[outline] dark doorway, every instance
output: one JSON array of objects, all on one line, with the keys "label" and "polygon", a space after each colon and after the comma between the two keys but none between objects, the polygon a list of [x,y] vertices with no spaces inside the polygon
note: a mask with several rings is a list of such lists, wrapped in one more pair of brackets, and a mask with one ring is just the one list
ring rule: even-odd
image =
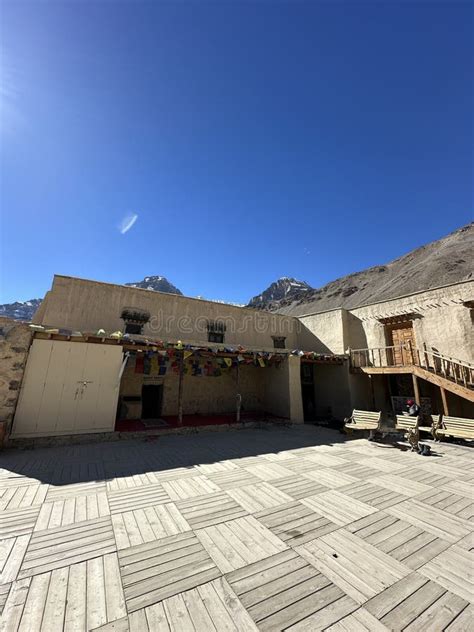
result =
[{"label": "dark doorway", "polygon": [[313,363],[301,362],[301,379],[302,395],[304,419],[305,422],[311,422],[315,420],[315,400]]},{"label": "dark doorway", "polygon": [[159,419],[161,415],[163,392],[163,385],[150,384],[152,385],[142,385],[142,410],[141,419]]}]

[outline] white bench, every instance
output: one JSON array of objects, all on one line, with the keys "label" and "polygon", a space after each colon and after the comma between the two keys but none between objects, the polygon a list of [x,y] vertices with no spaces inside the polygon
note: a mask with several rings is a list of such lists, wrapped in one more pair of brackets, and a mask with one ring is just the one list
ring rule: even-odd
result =
[{"label": "white bench", "polygon": [[375,432],[380,429],[382,413],[369,411],[359,410],[354,409],[351,417],[345,419],[345,428],[351,431],[354,430],[369,430],[370,432],[369,438],[372,439]]},{"label": "white bench", "polygon": [[425,420],[428,421],[426,417],[422,415],[416,416],[396,415],[396,430],[405,432],[405,437],[410,444],[413,450],[417,449],[420,437],[420,432],[429,432],[435,439],[435,429],[439,423],[440,415],[430,415],[431,422],[431,426],[421,425]]},{"label": "white bench", "polygon": [[447,436],[464,439],[474,439],[474,419],[448,416],[443,416],[437,427],[435,429],[435,438],[440,439]]}]

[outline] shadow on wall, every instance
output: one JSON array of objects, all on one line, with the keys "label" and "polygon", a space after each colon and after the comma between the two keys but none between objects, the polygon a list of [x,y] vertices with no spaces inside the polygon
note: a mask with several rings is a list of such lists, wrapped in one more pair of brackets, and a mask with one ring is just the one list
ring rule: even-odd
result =
[{"label": "shadow on wall", "polygon": [[333,353],[313,332],[300,321],[299,325],[298,338],[298,345],[300,349],[307,351],[313,351],[317,353],[325,353],[329,354]]},{"label": "shadow on wall", "polygon": [[[176,468],[190,469],[199,464],[209,464],[231,459],[238,465],[238,459],[319,445],[337,446],[349,439],[338,432],[309,426],[294,427],[285,429],[266,426],[261,429],[253,429],[195,434],[184,436],[157,436],[140,439],[72,445],[65,445],[23,450],[15,449],[8,450],[0,456],[0,467],[19,475],[34,479],[31,484],[43,483],[57,486],[95,481],[104,481],[152,472],[157,473]],[[192,474],[196,476],[204,473],[195,469]]]},{"label": "shadow on wall", "polygon": [[[316,334],[301,321],[299,324],[298,341],[300,349],[322,353],[334,354],[336,346],[338,348],[337,352],[342,353],[346,351],[348,347],[355,349],[360,349],[368,347],[366,332],[361,320],[346,310],[339,310],[340,314],[339,320],[331,322],[330,328],[327,321],[315,322],[314,326],[317,332],[319,326],[326,328],[325,331],[333,342],[334,349],[329,348]],[[333,330],[336,326],[337,331]]]},{"label": "shadow on wall", "polygon": [[368,342],[366,333],[362,321],[354,315],[349,312],[346,312],[344,326],[344,336],[345,348],[349,347],[353,349],[363,349],[368,348]]}]

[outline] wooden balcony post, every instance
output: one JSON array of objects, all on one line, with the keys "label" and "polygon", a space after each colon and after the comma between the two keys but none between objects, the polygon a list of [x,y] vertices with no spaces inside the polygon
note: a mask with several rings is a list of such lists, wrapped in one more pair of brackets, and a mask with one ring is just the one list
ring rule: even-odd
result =
[{"label": "wooden balcony post", "polygon": [[184,368],[184,351],[180,353],[179,368],[179,372],[178,395],[178,425],[181,426],[183,417],[183,408],[182,404],[183,396],[183,390]]},{"label": "wooden balcony post", "polygon": [[414,393],[416,403],[420,406],[421,404],[419,389],[417,376],[414,374],[412,374],[412,379],[413,383]]},{"label": "wooden balcony post", "polygon": [[416,352],[416,364],[419,366],[421,366],[420,355],[418,347],[415,348]]},{"label": "wooden balcony post", "polygon": [[445,416],[449,416],[449,410],[447,400],[446,392],[444,388],[440,386],[440,390],[443,407],[443,413]]},{"label": "wooden balcony post", "polygon": [[372,410],[375,410],[375,395],[373,379],[374,376],[373,375],[369,375],[370,390],[371,394]]},{"label": "wooden balcony post", "polygon": [[429,369],[429,361],[428,356],[426,343],[424,341],[423,345],[424,353],[425,366],[428,371]]},{"label": "wooden balcony post", "polygon": [[236,397],[236,421],[240,422],[242,397],[240,393],[240,367],[239,369],[240,364],[237,358],[236,373],[236,388],[237,392]]},{"label": "wooden balcony post", "polygon": [[408,342],[408,364],[414,364],[414,357],[412,343],[410,339]]}]

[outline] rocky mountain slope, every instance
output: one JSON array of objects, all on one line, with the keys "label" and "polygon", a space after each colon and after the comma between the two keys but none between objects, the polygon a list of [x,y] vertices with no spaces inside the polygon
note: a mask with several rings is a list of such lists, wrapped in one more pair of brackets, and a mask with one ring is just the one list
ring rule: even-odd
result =
[{"label": "rocky mountain slope", "polygon": [[259,302],[258,308],[270,310],[295,316],[313,312],[318,312],[343,307],[349,309],[371,303],[474,278],[474,223],[471,223],[436,241],[416,249],[386,264],[373,267],[340,278],[320,288],[294,294],[291,293],[277,301],[271,300]]},{"label": "rocky mountain slope", "polygon": [[274,282],[263,292],[259,295],[252,298],[247,306],[259,309],[277,309],[283,301],[295,301],[303,298],[307,292],[313,291],[312,287],[304,281],[299,281],[293,278],[286,277],[282,277]]},{"label": "rocky mountain slope", "polygon": [[[42,299],[33,299],[23,302],[18,302],[0,305],[0,315],[22,321],[30,321],[41,303]],[[173,285],[163,276],[150,276],[144,278],[143,281],[132,283],[126,283],[127,286],[140,288],[167,293],[183,295],[181,291]]]},{"label": "rocky mountain slope", "polygon": [[125,285],[132,287],[145,289],[174,294],[182,295],[182,292],[172,284],[163,276],[148,276],[143,279],[143,281],[131,283],[126,283]]},{"label": "rocky mountain slope", "polygon": [[17,320],[26,321],[30,321],[33,315],[41,303],[42,299],[33,299],[26,301],[0,305],[0,316],[8,317]]}]

